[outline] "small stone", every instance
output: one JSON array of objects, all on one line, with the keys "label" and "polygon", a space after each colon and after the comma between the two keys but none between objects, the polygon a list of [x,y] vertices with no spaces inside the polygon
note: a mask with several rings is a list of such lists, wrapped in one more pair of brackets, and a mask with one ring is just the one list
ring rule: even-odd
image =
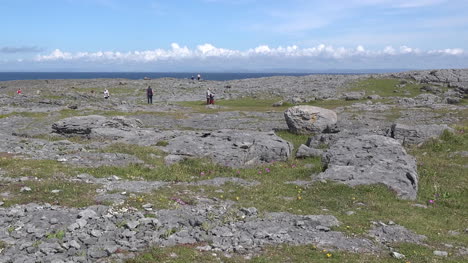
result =
[{"label": "small stone", "polygon": [[69,225],[67,229],[70,231],[73,231],[81,227],[76,223],[71,223],[73,224]]},{"label": "small stone", "polygon": [[135,229],[139,224],[139,222],[137,221],[130,221],[126,223],[126,227],[130,229]]},{"label": "small stone", "polygon": [[57,224],[58,223],[58,219],[56,218],[51,218],[49,221],[50,224]]},{"label": "small stone", "polygon": [[395,225],[395,222],[390,220],[390,222],[389,220],[387,224],[390,225]]},{"label": "small stone", "polygon": [[323,226],[319,225],[320,226],[316,226],[315,229],[319,231],[325,232],[329,232],[331,229],[328,227]]},{"label": "small stone", "polygon": [[56,160],[59,162],[65,162],[68,160],[64,158],[60,158]]},{"label": "small stone", "polygon": [[87,209],[82,211],[78,214],[79,219],[80,218],[88,219],[91,218],[96,218],[97,216],[96,212],[94,210],[90,209]]},{"label": "small stone", "polygon": [[439,251],[435,250],[437,251],[433,251],[433,253],[435,256],[444,257],[448,257],[448,252],[444,251]]},{"label": "small stone", "polygon": [[1,207],[4,203],[5,202],[0,201],[0,205]]},{"label": "small stone", "polygon": [[56,190],[52,190],[51,193],[56,194],[61,192],[61,190],[55,189]]},{"label": "small stone", "polygon": [[452,236],[456,236],[460,235],[460,232],[452,230],[448,231],[448,234]]},{"label": "small stone", "polygon": [[105,249],[105,251],[109,254],[114,254],[118,249],[119,248],[115,245],[106,245],[104,249]]},{"label": "small stone", "polygon": [[68,245],[73,248],[78,249],[82,248],[81,247],[81,246],[77,241],[73,240],[69,242]]},{"label": "small stone", "polygon": [[113,175],[107,179],[110,181],[119,181],[121,178],[115,175]]},{"label": "small stone", "polygon": [[402,254],[397,252],[393,252],[392,251],[391,256],[397,259],[404,259],[405,257],[406,256]]},{"label": "small stone", "polygon": [[127,229],[123,231],[122,234],[123,237],[131,238],[131,237],[135,236],[136,232],[134,231],[132,231],[128,229]]},{"label": "small stone", "polygon": [[20,192],[29,192],[33,190],[29,187],[25,186],[26,187],[22,187],[20,190]]},{"label": "small stone", "polygon": [[84,219],[77,219],[76,222],[79,226],[81,228],[82,228],[87,225],[87,221]]},{"label": "small stone", "polygon": [[425,208],[425,209],[428,208],[426,205],[420,204],[413,204],[412,206],[414,207]]},{"label": "small stone", "polygon": [[349,216],[355,214],[355,212],[353,211],[347,211],[345,214]]},{"label": "small stone", "polygon": [[92,230],[90,233],[90,235],[94,237],[98,237],[102,236],[102,232],[98,230]]}]

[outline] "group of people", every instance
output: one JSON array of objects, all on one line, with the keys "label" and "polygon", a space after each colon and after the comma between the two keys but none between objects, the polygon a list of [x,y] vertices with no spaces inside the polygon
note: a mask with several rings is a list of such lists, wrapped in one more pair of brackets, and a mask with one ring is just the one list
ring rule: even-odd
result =
[{"label": "group of people", "polygon": [[[153,104],[153,97],[154,93],[152,88],[150,87],[152,86],[148,86],[146,90],[147,99],[147,103],[149,104]],[[208,104],[214,104],[214,94],[209,87],[206,92],[207,105]],[[110,98],[110,94],[107,88],[104,91],[104,97],[105,99],[109,99]],[[21,94],[21,90],[19,88],[18,93],[19,94]]]},{"label": "group of people", "polygon": [[[200,81],[201,79],[201,75],[199,74],[197,74],[197,80]],[[192,75],[191,80],[194,80],[194,76],[193,77]]]},{"label": "group of people", "polygon": [[207,88],[206,94],[207,104],[214,104],[214,94],[211,90],[210,88]]}]

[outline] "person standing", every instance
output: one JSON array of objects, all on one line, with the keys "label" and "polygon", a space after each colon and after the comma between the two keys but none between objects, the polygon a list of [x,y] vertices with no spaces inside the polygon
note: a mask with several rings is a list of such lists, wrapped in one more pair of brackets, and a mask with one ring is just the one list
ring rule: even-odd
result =
[{"label": "person standing", "polygon": [[197,80],[200,81],[201,79],[201,75],[199,73],[197,76]]},{"label": "person standing", "polygon": [[20,87],[17,91],[17,94],[20,95],[22,94],[22,91]]},{"label": "person standing", "polygon": [[212,95],[212,93],[210,89],[211,88],[207,88],[206,92],[206,96],[207,102],[206,104],[210,104]]},{"label": "person standing", "polygon": [[110,94],[108,90],[106,89],[105,88],[104,94],[104,98],[107,99],[110,97]]},{"label": "person standing", "polygon": [[147,95],[147,98],[148,104],[152,104],[153,91],[151,87],[149,85],[146,91]]}]

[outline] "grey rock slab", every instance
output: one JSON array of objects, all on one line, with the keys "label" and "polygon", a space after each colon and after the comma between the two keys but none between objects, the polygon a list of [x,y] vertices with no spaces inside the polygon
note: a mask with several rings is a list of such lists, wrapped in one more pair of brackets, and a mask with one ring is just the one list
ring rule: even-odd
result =
[{"label": "grey rock slab", "polygon": [[454,130],[448,126],[444,124],[440,125],[435,124],[429,125],[407,125],[396,123],[391,126],[388,135],[391,137],[399,141],[403,144],[418,144],[426,141],[432,138],[438,138],[445,130],[452,131]]},{"label": "grey rock slab", "polygon": [[313,157],[322,157],[322,156],[324,153],[324,151],[322,150],[309,147],[303,144],[299,147],[299,148],[296,154],[297,159],[298,158]]},{"label": "grey rock slab", "polygon": [[150,181],[109,181],[105,179],[99,179],[95,182],[103,184],[107,191],[124,190],[128,192],[143,193],[149,193],[154,190],[158,189],[169,184],[168,182]]},{"label": "grey rock slab", "polygon": [[409,230],[402,226],[398,225],[389,225],[381,224],[379,225],[374,225],[372,229],[368,231],[368,235],[374,238],[379,242],[384,243],[406,243],[421,244],[427,238],[423,235],[419,235]]},{"label": "grey rock slab", "polygon": [[364,98],[365,96],[365,92],[361,91],[362,92],[347,92],[342,94],[342,97],[346,100],[360,100]]},{"label": "grey rock slab", "polygon": [[[249,181],[241,178],[233,177],[217,177],[212,179],[199,181],[192,183],[187,183],[186,184],[193,185],[200,185],[198,186],[204,185],[221,186],[227,183],[232,183],[244,186],[256,186],[260,184],[260,182],[256,181]],[[180,183],[180,184],[184,184],[186,183]]]},{"label": "grey rock slab", "polygon": [[131,164],[141,164],[145,162],[132,155],[121,153],[99,153],[83,152],[79,154],[75,154],[65,155],[61,158],[65,158],[67,163],[77,166],[82,167],[90,167],[113,166],[127,166]]},{"label": "grey rock slab", "polygon": [[433,251],[433,253],[435,256],[444,257],[448,257],[448,252],[444,251],[440,251],[436,250],[437,251]]},{"label": "grey rock slab", "polygon": [[418,188],[418,176],[416,163],[413,157],[407,154],[405,150],[398,141],[388,137],[377,135],[368,135],[341,139],[329,147],[330,148],[323,159],[327,168],[313,179],[317,181],[324,180],[332,180],[352,186],[374,184],[383,184],[394,190],[399,198],[415,200]]},{"label": "grey rock slab", "polygon": [[284,112],[284,116],[290,132],[297,134],[307,134],[320,133],[328,129],[337,123],[337,116],[334,111],[318,107],[312,106],[295,106],[288,109]]},{"label": "grey rock slab", "polygon": [[206,157],[221,165],[232,167],[244,167],[268,163],[274,161],[285,161],[290,157],[292,150],[292,144],[286,141],[277,136],[272,132],[239,131],[229,130],[219,130],[211,132],[197,132],[187,135],[178,137],[170,140],[169,143],[163,150],[173,155],[178,155],[201,158]]},{"label": "grey rock slab", "polygon": [[91,115],[87,116],[83,116],[73,117],[66,118],[56,122],[51,126],[55,133],[63,134],[88,135],[91,133],[93,129],[102,128],[115,128],[119,129],[138,128],[143,124],[138,120],[125,118],[120,116],[109,118],[103,116],[95,115]]}]

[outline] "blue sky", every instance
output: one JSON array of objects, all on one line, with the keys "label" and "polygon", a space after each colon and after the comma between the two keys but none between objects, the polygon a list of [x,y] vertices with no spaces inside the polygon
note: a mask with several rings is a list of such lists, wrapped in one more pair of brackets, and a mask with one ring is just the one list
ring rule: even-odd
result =
[{"label": "blue sky", "polygon": [[417,69],[434,68],[468,68],[468,0],[357,0],[337,1],[291,0],[285,1],[269,0],[132,0],[0,0],[0,9],[2,14],[0,32],[0,71],[238,71],[276,71],[280,70],[313,71],[332,69],[380,69],[403,68]]}]

